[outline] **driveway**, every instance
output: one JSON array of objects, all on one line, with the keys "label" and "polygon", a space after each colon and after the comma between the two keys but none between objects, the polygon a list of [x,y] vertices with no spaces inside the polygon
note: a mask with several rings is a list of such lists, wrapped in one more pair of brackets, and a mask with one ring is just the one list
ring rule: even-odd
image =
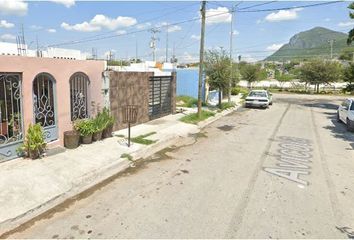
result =
[{"label": "driveway", "polygon": [[354,231],[354,134],[347,132],[344,125],[335,121],[336,105],[341,101],[341,97],[275,94],[273,106],[266,110],[256,109],[241,109],[220,119],[207,127],[199,134],[190,136],[188,145],[176,146],[163,151],[117,177],[80,196],[74,201],[66,203],[40,219],[31,222],[8,237],[13,238],[345,238],[349,236],[345,232]]}]

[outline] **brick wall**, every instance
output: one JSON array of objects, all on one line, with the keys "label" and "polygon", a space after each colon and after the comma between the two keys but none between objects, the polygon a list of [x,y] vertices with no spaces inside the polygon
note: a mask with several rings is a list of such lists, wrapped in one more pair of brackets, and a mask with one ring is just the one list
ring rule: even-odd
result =
[{"label": "brick wall", "polygon": [[[123,112],[123,107],[127,105],[138,105],[138,110],[137,123],[135,124],[140,124],[149,121],[149,78],[153,76],[153,72],[121,72],[109,71],[110,87],[110,106],[112,114],[116,117],[116,122],[114,126],[114,130],[124,129],[128,126],[122,122]],[[171,109],[171,113],[176,113],[176,74],[173,74],[171,99],[172,99]]]}]

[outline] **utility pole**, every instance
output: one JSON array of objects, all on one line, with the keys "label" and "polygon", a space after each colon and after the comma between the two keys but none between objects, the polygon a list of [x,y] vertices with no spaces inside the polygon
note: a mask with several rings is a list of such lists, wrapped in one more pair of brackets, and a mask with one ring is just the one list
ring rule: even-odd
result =
[{"label": "utility pole", "polygon": [[156,32],[157,33],[161,32],[157,29],[153,28],[150,31],[152,34],[150,45],[151,50],[152,48],[153,60],[154,61],[156,61],[156,41],[159,40],[156,36]]},{"label": "utility pole", "polygon": [[328,40],[328,41],[330,45],[330,59],[334,58],[333,57],[333,45],[335,42],[335,40]]},{"label": "utility pole", "polygon": [[233,61],[232,57],[233,45],[233,25],[234,11],[234,7],[232,7],[231,10],[231,15],[230,32],[230,76],[228,84],[228,102],[231,103],[231,89],[233,73]]},{"label": "utility pole", "polygon": [[201,116],[202,108],[202,83],[204,59],[204,49],[205,29],[205,15],[206,1],[202,1],[201,6],[201,18],[202,16],[201,23],[201,31],[200,50],[199,70],[198,89],[198,118],[202,117]]},{"label": "utility pole", "polygon": [[138,59],[137,61],[138,57],[138,41],[136,38],[136,43],[135,56],[136,54],[135,59],[135,63],[137,63]]},{"label": "utility pole", "polygon": [[166,28],[166,54],[165,61],[167,64],[168,60],[168,41],[169,35],[168,34],[169,30],[169,26],[167,23]]}]

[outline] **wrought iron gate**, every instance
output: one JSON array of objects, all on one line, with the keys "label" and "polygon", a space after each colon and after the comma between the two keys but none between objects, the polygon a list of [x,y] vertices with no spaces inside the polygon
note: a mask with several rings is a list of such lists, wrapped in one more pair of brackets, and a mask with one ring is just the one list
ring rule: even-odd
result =
[{"label": "wrought iron gate", "polygon": [[149,118],[152,119],[158,118],[162,116],[170,114],[172,109],[171,105],[172,105],[171,97],[172,85],[171,87],[172,81],[172,76],[153,76],[155,77],[150,77],[149,82]]},{"label": "wrought iron gate", "polygon": [[85,74],[81,73],[75,73],[70,79],[70,84],[71,106],[71,120],[73,121],[77,119],[83,119],[88,117],[88,95],[89,83],[90,85],[89,79]]},{"label": "wrought iron gate", "polygon": [[17,73],[0,73],[0,162],[6,160],[17,157],[16,150],[23,140],[23,130],[22,107],[22,102],[21,79],[21,74]]},{"label": "wrought iron gate", "polygon": [[42,73],[37,76],[33,82],[34,111],[35,122],[40,124],[44,128],[44,132],[45,140],[48,142],[56,140],[58,137],[58,132],[56,122],[56,114],[55,83],[54,78],[49,75],[50,74]]}]

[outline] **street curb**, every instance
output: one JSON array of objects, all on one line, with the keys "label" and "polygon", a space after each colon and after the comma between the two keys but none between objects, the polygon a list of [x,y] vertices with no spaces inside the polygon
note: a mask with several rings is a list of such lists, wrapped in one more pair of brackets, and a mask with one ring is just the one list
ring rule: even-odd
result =
[{"label": "street curb", "polygon": [[[72,182],[72,187],[67,191],[58,195],[34,208],[33,208],[22,214],[14,218],[6,220],[0,223],[0,239],[8,236],[20,229],[23,225],[26,229],[26,224],[29,224],[30,222],[37,221],[44,217],[51,210],[63,203],[67,200],[73,198],[103,182],[129,168],[132,162],[127,159],[123,159],[119,157],[116,162],[104,167],[86,174],[76,182]],[[183,143],[187,136],[190,132],[180,135],[178,134],[173,134],[164,139],[159,140],[157,143],[145,147],[134,152],[130,153],[134,160],[146,158],[170,146]],[[242,105],[239,105],[216,114],[215,116],[197,124],[197,132],[208,125],[216,121],[226,115],[238,109]]]}]

